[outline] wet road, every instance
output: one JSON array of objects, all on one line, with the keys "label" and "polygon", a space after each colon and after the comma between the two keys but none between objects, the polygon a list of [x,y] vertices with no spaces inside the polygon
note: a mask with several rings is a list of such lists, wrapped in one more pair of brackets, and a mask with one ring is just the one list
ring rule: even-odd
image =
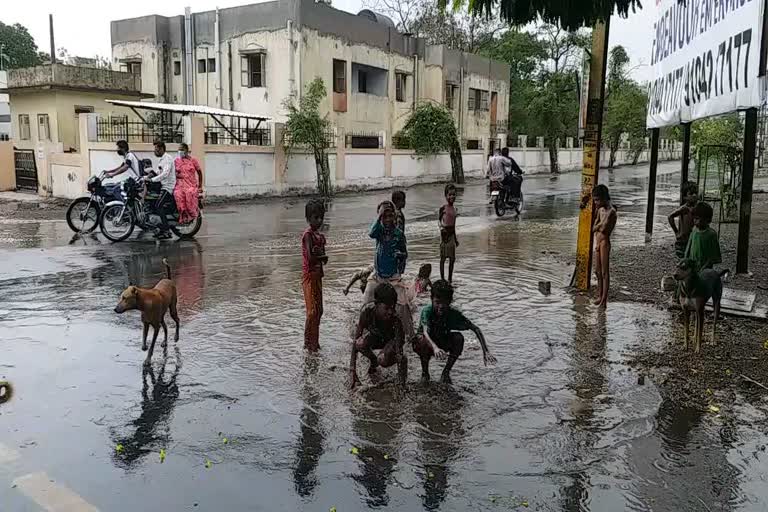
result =
[{"label": "wet road", "polygon": [[[63,221],[3,222],[0,226],[0,376],[15,383],[16,397],[0,407],[0,509],[4,511],[40,511],[53,500],[69,500],[72,508],[52,510],[153,511],[187,510],[222,511],[336,511],[657,510],[767,510],[765,438],[746,422],[733,422],[685,409],[663,399],[651,381],[641,387],[622,357],[636,343],[662,343],[676,332],[668,313],[648,306],[616,302],[603,313],[563,290],[572,273],[560,257],[574,250],[580,176],[571,173],[552,183],[545,177],[526,180],[526,210],[521,221],[495,218],[485,204],[485,187],[474,183],[461,191],[456,304],[483,329],[499,364],[485,369],[477,342],[471,340],[453,372],[454,387],[418,385],[418,362],[410,349],[410,384],[405,396],[386,385],[355,393],[345,391],[349,333],[360,297],[340,293],[351,273],[372,261],[373,245],[365,236],[376,205],[387,193],[337,197],[326,218],[330,263],[326,271],[320,356],[307,356],[301,350],[304,323],[299,236],[304,227],[303,199],[212,208],[197,241],[156,244],[147,238],[114,245],[91,239],[67,245],[71,235]],[[162,257],[170,260],[180,294],[181,340],[157,351],[151,369],[142,369],[139,314],[116,315],[112,310],[121,291],[129,282],[152,286],[162,275]],[[408,190],[409,271],[437,259],[436,210],[442,198],[441,186],[424,186]],[[643,242],[645,168],[624,168],[603,176],[621,210],[615,241],[624,245]],[[664,165],[659,175],[658,211],[666,211],[677,197],[676,165]],[[760,422],[764,412],[736,402],[733,413]],[[657,240],[668,240],[663,217],[657,217]],[[552,281],[552,295],[538,293],[538,280]]]}]

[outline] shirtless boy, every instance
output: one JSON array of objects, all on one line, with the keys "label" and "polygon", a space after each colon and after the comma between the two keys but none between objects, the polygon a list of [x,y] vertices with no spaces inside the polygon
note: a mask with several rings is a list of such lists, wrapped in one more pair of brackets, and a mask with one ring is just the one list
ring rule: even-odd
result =
[{"label": "shirtless boy", "polygon": [[448,183],[444,191],[446,202],[439,210],[438,215],[438,221],[441,235],[440,254],[440,273],[441,279],[445,279],[444,267],[446,258],[449,262],[448,282],[451,283],[452,279],[456,256],[456,249],[459,245],[456,235],[456,220],[458,213],[454,205],[456,199],[457,191],[455,185]]},{"label": "shirtless boy", "polygon": [[[403,348],[405,339],[403,326],[395,311],[397,303],[397,293],[391,284],[384,282],[377,285],[374,294],[374,302],[365,305],[361,311],[351,351],[350,366],[350,388],[355,388],[360,382],[356,370],[358,351],[370,360],[369,375],[377,374],[379,367],[388,367],[398,363],[398,379],[401,386],[405,385],[407,374],[407,361],[403,353]],[[381,351],[378,356],[374,353],[374,349]]]},{"label": "shirtless boy", "polygon": [[595,221],[592,231],[594,235],[594,266],[598,284],[598,296],[594,303],[602,307],[607,305],[610,282],[609,264],[611,244],[610,237],[617,221],[617,214],[615,209],[611,204],[609,189],[604,185],[600,184],[595,187],[592,194],[596,210]]}]

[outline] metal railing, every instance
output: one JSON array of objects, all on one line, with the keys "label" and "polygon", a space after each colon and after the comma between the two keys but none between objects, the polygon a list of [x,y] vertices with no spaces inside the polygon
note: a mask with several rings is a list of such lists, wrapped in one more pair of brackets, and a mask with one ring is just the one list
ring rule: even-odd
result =
[{"label": "metal railing", "polygon": [[147,122],[131,120],[126,116],[112,116],[110,117],[99,117],[96,122],[97,129],[96,134],[98,142],[115,142],[121,140],[138,143],[152,143],[160,141],[168,143],[181,143],[185,139],[182,122],[172,122],[160,120],[152,122]]},{"label": "metal railing", "polygon": [[234,126],[225,128],[217,124],[209,125],[205,126],[205,144],[218,145],[239,145],[262,146],[272,146],[272,134],[270,128],[258,128],[247,126]]},{"label": "metal railing", "polygon": [[[335,127],[331,127],[325,131],[324,136],[326,148],[335,148],[337,144],[336,145],[336,140],[337,136]],[[286,128],[283,134],[283,143],[287,146],[291,146],[292,137],[291,132]]]}]

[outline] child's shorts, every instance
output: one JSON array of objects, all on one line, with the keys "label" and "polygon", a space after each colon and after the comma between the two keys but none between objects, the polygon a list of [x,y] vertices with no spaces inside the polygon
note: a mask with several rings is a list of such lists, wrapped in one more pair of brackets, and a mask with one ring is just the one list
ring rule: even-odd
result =
[{"label": "child's shorts", "polygon": [[440,250],[440,258],[443,259],[455,260],[456,256],[456,239],[455,235],[451,234],[445,239],[441,239]]}]

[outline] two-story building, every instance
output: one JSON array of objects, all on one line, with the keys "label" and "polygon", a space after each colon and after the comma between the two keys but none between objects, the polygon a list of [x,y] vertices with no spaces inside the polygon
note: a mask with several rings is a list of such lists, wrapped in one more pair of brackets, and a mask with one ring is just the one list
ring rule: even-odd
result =
[{"label": "two-story building", "polygon": [[316,77],[322,78],[328,91],[323,107],[333,124],[347,133],[347,145],[351,147],[377,147],[401,129],[414,106],[421,101],[441,102],[453,110],[461,138],[469,148],[488,148],[506,143],[509,67],[504,63],[438,46],[427,46],[423,40],[399,32],[390,19],[367,10],[354,15],[313,0],[278,0],[256,4],[169,17],[154,15],[111,22],[113,65],[115,69],[141,76],[142,92],[153,95],[160,102],[205,105],[257,114],[279,121],[284,119],[284,100],[301,95],[305,86]]}]

